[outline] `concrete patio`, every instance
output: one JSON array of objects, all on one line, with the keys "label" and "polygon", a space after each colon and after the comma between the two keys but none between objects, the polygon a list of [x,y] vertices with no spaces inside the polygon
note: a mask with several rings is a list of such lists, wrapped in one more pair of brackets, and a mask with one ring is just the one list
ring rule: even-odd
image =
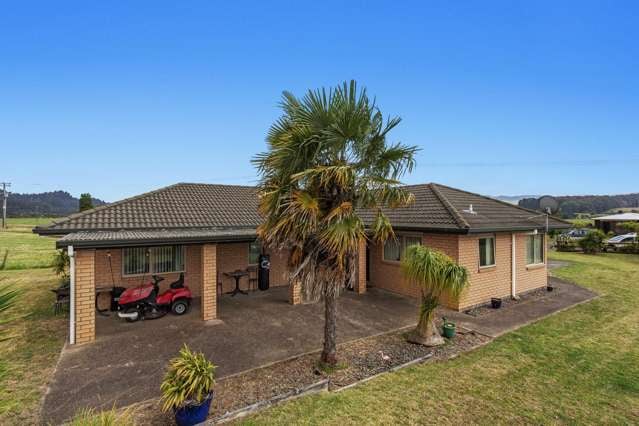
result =
[{"label": "concrete patio", "polygon": [[[72,416],[78,408],[89,407],[101,409],[127,405],[159,396],[159,386],[168,360],[176,354],[183,343],[205,354],[218,365],[218,378],[234,374],[305,353],[321,349],[323,330],[323,304],[293,305],[287,304],[287,288],[276,288],[265,292],[254,292],[247,296],[223,297],[218,302],[220,321],[210,324],[201,322],[197,305],[189,315],[181,317],[170,315],[158,320],[128,324],[114,317],[97,316],[97,341],[90,345],[64,348],[51,386],[43,405],[42,420],[57,424]],[[591,290],[549,276],[556,291],[476,317],[438,307],[438,314],[454,321],[458,326],[493,338],[597,297]],[[340,299],[338,310],[338,342],[343,342],[387,332],[416,324],[419,301],[373,288],[361,296],[347,291]]]},{"label": "concrete patio", "polygon": [[[42,416],[45,422],[57,424],[73,415],[78,408],[87,407],[102,409],[126,405],[158,396],[160,383],[168,360],[176,355],[184,342],[193,349],[204,352],[208,358],[218,365],[217,374],[219,378],[304,353],[321,349],[323,330],[323,304],[289,305],[287,288],[273,288],[266,292],[254,292],[247,296],[224,296],[219,300],[218,311],[220,321],[208,324],[201,321],[197,306],[187,315],[180,317],[169,315],[157,320],[127,323],[113,315],[106,317],[98,315],[96,319],[97,340],[93,344],[74,347],[67,346],[63,351],[51,385],[44,402]],[[358,295],[347,291],[340,299],[338,309],[338,341],[343,342],[412,325],[416,322],[418,307],[416,300],[371,288],[365,295]]]}]

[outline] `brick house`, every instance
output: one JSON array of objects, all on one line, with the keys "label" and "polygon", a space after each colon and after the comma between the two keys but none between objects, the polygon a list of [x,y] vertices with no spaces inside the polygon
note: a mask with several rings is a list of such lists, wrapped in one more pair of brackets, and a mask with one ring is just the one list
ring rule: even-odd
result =
[{"label": "brick house", "polygon": [[[234,280],[221,272],[253,267],[263,250],[256,238],[256,228],[260,222],[257,191],[255,187],[226,185],[181,183],[69,216],[33,231],[40,235],[57,237],[56,247],[67,249],[72,255],[72,309],[70,333],[70,343],[85,343],[95,340],[96,288],[114,285],[133,286],[148,282],[151,274],[162,275],[168,283],[184,273],[186,283],[200,300],[200,315],[204,321],[218,318],[217,299],[234,288]],[[411,206],[386,211],[398,237],[382,245],[365,241],[360,244],[356,292],[363,293],[370,286],[409,296],[419,296],[419,288],[403,278],[400,269],[403,249],[410,244],[422,244],[441,250],[466,267],[470,274],[470,286],[458,301],[442,300],[448,307],[459,310],[487,302],[490,298],[514,296],[547,285],[545,237],[547,230],[569,227],[563,221],[487,197],[437,184],[407,186],[416,198]],[[265,251],[271,258],[270,286],[288,286],[290,304],[302,303],[299,285],[288,280],[287,253]],[[360,211],[367,224],[372,220],[372,212]]]}]

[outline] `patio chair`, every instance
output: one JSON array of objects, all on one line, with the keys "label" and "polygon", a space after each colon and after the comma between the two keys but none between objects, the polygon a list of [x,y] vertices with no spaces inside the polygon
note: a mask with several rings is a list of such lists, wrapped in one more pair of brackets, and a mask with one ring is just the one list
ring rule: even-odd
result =
[{"label": "patio chair", "polygon": [[258,271],[257,266],[250,266],[247,268],[248,276],[248,289],[249,291],[253,290],[257,290],[258,278]]},{"label": "patio chair", "polygon": [[221,271],[218,271],[217,274],[217,285],[216,289],[217,293],[217,297],[219,297],[222,295],[223,291],[223,275]]},{"label": "patio chair", "polygon": [[70,288],[67,286],[61,286],[56,289],[50,290],[56,295],[54,305],[53,304],[54,315],[57,315],[65,311],[69,311],[70,299]]}]

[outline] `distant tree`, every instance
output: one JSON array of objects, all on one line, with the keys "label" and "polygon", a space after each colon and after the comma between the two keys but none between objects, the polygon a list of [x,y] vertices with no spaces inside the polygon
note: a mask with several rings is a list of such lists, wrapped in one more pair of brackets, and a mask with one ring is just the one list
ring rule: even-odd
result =
[{"label": "distant tree", "polygon": [[634,232],[639,233],[639,222],[625,222],[620,224],[619,223],[619,227],[625,230],[629,233],[630,233]]},{"label": "distant tree", "polygon": [[92,198],[90,193],[84,193],[80,195],[79,206],[79,210],[80,212],[94,208],[93,207],[93,203]]},{"label": "distant tree", "polygon": [[592,229],[585,237],[578,241],[579,246],[581,247],[584,253],[591,254],[595,254],[600,252],[603,248],[605,239],[606,239],[606,234],[602,231],[598,229]]}]

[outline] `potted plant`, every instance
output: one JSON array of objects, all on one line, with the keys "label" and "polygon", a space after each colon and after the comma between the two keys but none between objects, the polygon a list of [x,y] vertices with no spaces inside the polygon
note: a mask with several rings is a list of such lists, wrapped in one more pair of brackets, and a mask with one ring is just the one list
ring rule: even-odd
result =
[{"label": "potted plant", "polygon": [[215,374],[216,366],[205,358],[204,354],[191,351],[185,343],[177,357],[171,360],[161,386],[163,408],[164,412],[173,409],[178,426],[191,426],[205,421],[208,415],[213,395],[213,388],[215,381]]},{"label": "potted plant", "polygon": [[452,322],[443,317],[443,324],[442,326],[443,336],[449,339],[451,339],[455,336],[456,328],[455,323]]}]

